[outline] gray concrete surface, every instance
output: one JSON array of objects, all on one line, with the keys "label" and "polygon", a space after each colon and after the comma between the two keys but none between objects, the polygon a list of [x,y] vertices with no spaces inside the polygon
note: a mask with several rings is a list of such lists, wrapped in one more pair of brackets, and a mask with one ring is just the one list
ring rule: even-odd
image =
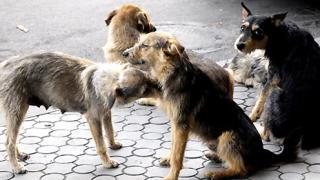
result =
[{"label": "gray concrete surface", "polygon": [[[154,107],[143,107],[136,104],[131,104],[114,110],[113,116],[117,137],[126,146],[118,151],[110,150],[110,154],[122,164],[118,169],[110,170],[102,168],[100,161],[95,152],[94,144],[84,118],[76,113],[68,113],[63,115],[58,111],[54,109],[47,111],[43,108],[31,107],[26,120],[21,131],[20,146],[24,151],[31,154],[31,159],[25,163],[30,172],[25,175],[14,176],[9,168],[4,145],[5,139],[5,127],[0,118],[0,164],[0,179],[21,179],[25,180],[42,179],[141,179],[160,179],[168,172],[167,168],[159,167],[158,161],[159,157],[165,154],[170,146],[170,128],[167,117],[158,109]],[[101,49],[107,38],[107,28],[104,23],[104,19],[111,10],[128,1],[78,0],[32,0],[24,1],[13,0],[9,1],[0,1],[0,61],[12,56],[42,51],[60,51],[102,62],[104,61]],[[164,0],[160,1],[152,0],[141,1],[135,0],[133,2],[143,7],[150,13],[156,26],[159,30],[173,32],[186,47],[195,50],[216,61],[221,61],[231,58],[235,53],[233,42],[237,36],[241,19],[240,1],[236,0]],[[288,19],[293,20],[301,26],[307,29],[316,37],[320,37],[320,10],[302,1],[278,0],[252,1],[247,3],[254,13],[261,14],[269,14],[274,12],[289,11]],[[320,179],[320,149],[309,151],[300,152],[300,159],[294,163],[283,165],[276,165],[253,175],[249,179]],[[221,168],[221,165],[209,162],[202,154],[207,150],[198,140],[192,139],[188,145],[184,166],[180,179],[204,179],[204,172]],[[256,90],[238,86],[236,90],[235,101],[248,112],[254,103]],[[281,151],[281,146],[266,143],[265,147],[276,152]],[[30,30],[26,33],[15,28],[21,24]]]}]

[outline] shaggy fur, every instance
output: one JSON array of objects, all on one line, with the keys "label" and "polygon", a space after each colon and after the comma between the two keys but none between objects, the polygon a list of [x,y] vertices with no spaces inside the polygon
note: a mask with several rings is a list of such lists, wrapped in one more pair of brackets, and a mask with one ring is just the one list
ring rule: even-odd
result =
[{"label": "shaggy fur", "polygon": [[267,79],[268,59],[264,57],[264,51],[260,50],[257,50],[249,54],[238,53],[230,62],[224,66],[230,69],[234,72],[234,78],[236,82],[243,84],[250,87],[261,88],[267,81]]},{"label": "shaggy fur", "polygon": [[221,79],[229,79],[221,77],[219,71],[226,71],[221,67],[217,69],[215,78],[211,78],[198,67],[191,63],[184,49],[172,35],[164,33],[150,33],[132,48],[127,50],[129,62],[134,64],[143,61],[151,68],[151,77],[155,79],[162,88],[163,94],[161,102],[163,108],[170,118],[172,126],[173,141],[171,154],[161,160],[162,164],[170,165],[170,170],[165,179],[177,179],[181,170],[184,153],[189,135],[193,134],[200,137],[204,142],[214,144],[216,148],[216,156],[225,161],[228,167],[224,170],[216,172],[210,172],[206,175],[211,178],[228,178],[236,176],[244,176],[261,167],[267,166],[277,159],[277,156],[267,150],[263,149],[263,145],[259,134],[244,111],[233,101],[229,94],[225,91]]},{"label": "shaggy fur", "polygon": [[121,148],[121,144],[115,141],[114,136],[114,132],[111,119],[111,108],[116,100],[117,103],[126,103],[133,100],[150,95],[155,96],[157,87],[149,79],[146,74],[140,70],[123,65],[115,64],[96,64],[88,60],[60,53],[42,53],[14,59],[7,60],[0,63],[0,102],[1,108],[5,114],[7,126],[7,138],[6,145],[10,163],[15,173],[26,173],[26,169],[17,160],[25,160],[29,158],[27,154],[20,152],[16,146],[17,137],[19,133],[19,128],[30,105],[34,105],[39,106],[44,105],[47,109],[50,105],[59,108],[62,112],[69,111],[78,112],[84,114],[90,126],[91,132],[96,143],[97,153],[100,155],[103,165],[108,168],[118,167],[118,163],[110,158],[108,155],[103,137],[103,127],[111,148],[116,149]]},{"label": "shaggy fur", "polygon": [[[310,33],[300,28],[294,23],[284,21],[287,13],[278,14],[270,16],[253,16],[250,11],[243,9],[248,12],[244,20],[244,24],[248,24],[248,29],[252,28],[253,26],[258,27],[261,35],[264,35],[259,39],[253,39],[248,30],[242,31],[241,37],[238,42],[238,47],[242,42],[246,47],[237,48],[242,51],[247,52],[245,49],[259,49],[263,46],[258,47],[249,45],[247,41],[264,41],[265,56],[269,59],[268,77],[268,81],[265,87],[269,87],[273,84],[273,90],[269,91],[270,95],[268,99],[264,113],[263,119],[266,130],[271,133],[272,137],[279,138],[284,138],[284,148],[283,152],[290,161],[296,157],[297,146],[301,139],[301,145],[302,149],[311,149],[320,145],[320,141],[315,138],[319,135],[318,130],[320,123],[317,112],[317,103],[320,99],[319,88],[320,90],[320,48]],[[251,30],[252,34],[256,34],[256,32]],[[247,45],[252,46],[247,48]]]},{"label": "shaggy fur", "polygon": [[107,26],[109,26],[108,39],[106,44],[103,48],[106,60],[109,62],[125,63],[126,61],[122,55],[123,51],[133,46],[137,42],[138,42],[141,34],[152,32],[157,29],[152,25],[150,16],[146,11],[139,7],[133,4],[125,4],[117,9],[112,11],[108,16],[105,21]]}]

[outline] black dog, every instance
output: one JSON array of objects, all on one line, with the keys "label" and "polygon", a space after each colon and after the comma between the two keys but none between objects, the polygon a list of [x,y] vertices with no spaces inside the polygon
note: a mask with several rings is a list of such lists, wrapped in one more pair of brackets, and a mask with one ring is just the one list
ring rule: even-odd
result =
[{"label": "black dog", "polygon": [[284,150],[282,154],[286,156],[290,161],[296,157],[297,146],[301,139],[301,145],[302,149],[310,149],[319,146],[320,142],[317,138],[320,133],[317,132],[320,124],[320,120],[318,116],[318,109],[316,104],[320,101],[320,48],[310,33],[300,28],[293,23],[284,21],[287,13],[276,14],[272,16],[254,16],[246,6],[242,2],[244,20],[241,29],[241,34],[236,43],[238,50],[248,53],[256,49],[265,49],[265,57],[269,58],[268,79],[263,91],[262,96],[266,96],[270,95],[266,103],[263,118],[266,130],[273,136],[277,138],[284,138]]}]

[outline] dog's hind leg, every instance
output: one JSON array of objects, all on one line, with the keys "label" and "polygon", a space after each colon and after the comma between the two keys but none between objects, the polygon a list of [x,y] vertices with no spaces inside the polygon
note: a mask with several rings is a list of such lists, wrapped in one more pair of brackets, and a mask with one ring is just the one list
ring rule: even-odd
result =
[{"label": "dog's hind leg", "polygon": [[96,149],[102,161],[104,167],[109,168],[113,168],[118,167],[119,163],[114,160],[112,160],[109,156],[107,152],[106,147],[103,136],[102,125],[101,119],[98,117],[100,116],[95,113],[89,112],[85,115],[89,125],[90,129],[94,140],[96,144]]},{"label": "dog's hind leg", "polygon": [[237,141],[233,132],[228,132],[224,133],[219,137],[219,141],[217,151],[217,155],[226,163],[228,167],[224,170],[213,172],[207,172],[206,176],[213,179],[221,179],[235,177],[242,177],[246,175],[247,173],[243,159],[239,151],[239,147],[235,141]]},{"label": "dog's hind leg", "polygon": [[[28,109],[28,104],[22,104],[24,103],[20,104],[16,107],[12,108],[7,107],[6,115],[7,127],[7,136],[6,145],[10,163],[13,169],[14,173],[20,174],[24,174],[28,171],[24,168],[24,166],[17,162],[18,158],[25,159],[24,157],[24,153],[20,153],[17,147],[16,143],[19,132],[20,127],[23,121],[25,115]],[[19,107],[19,109],[16,108]]]},{"label": "dog's hind leg", "polygon": [[106,135],[110,145],[110,148],[116,150],[116,149],[120,149],[122,146],[122,144],[116,141],[114,137],[114,130],[112,121],[112,117],[111,110],[109,109],[104,109],[105,112],[102,118],[103,125]]}]

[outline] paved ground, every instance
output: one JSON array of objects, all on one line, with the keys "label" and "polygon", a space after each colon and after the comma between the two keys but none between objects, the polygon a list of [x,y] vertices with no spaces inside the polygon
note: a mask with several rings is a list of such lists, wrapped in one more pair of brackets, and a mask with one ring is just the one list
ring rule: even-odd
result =
[{"label": "paved ground", "polygon": [[[20,148],[31,155],[31,159],[25,163],[30,172],[25,175],[14,176],[11,172],[8,163],[4,145],[5,139],[5,128],[0,116],[0,179],[21,179],[25,180],[42,179],[134,179],[161,178],[168,172],[167,168],[159,167],[158,161],[159,157],[165,154],[170,146],[170,128],[167,117],[157,107],[145,107],[134,104],[125,107],[114,109],[113,116],[117,136],[125,146],[122,150],[115,151],[109,150],[110,154],[122,164],[119,168],[111,170],[102,168],[99,158],[96,154],[93,141],[84,118],[76,113],[67,113],[63,115],[57,110],[31,107],[26,120],[21,131]],[[107,29],[103,21],[107,13],[127,1],[81,0],[57,0],[53,1],[41,0],[19,1],[0,1],[0,35],[0,61],[11,56],[41,51],[61,51],[103,62],[101,47],[105,44]],[[241,20],[239,4],[239,0],[201,0],[177,0],[173,1],[167,0],[159,1],[153,0],[143,1],[133,0],[150,12],[156,26],[160,30],[173,32],[186,47],[197,51],[218,61],[230,58],[235,54],[232,45],[239,31],[238,27]],[[302,1],[285,1],[271,0],[267,1],[251,1],[247,4],[257,14],[268,14],[281,11],[289,11],[288,18],[295,21],[301,26],[308,29],[315,37],[320,37],[320,10]],[[295,163],[284,165],[277,165],[254,175],[249,179],[320,179],[320,149],[300,152],[300,159]],[[207,149],[194,139],[188,143],[184,167],[181,173],[181,179],[202,179],[205,171],[222,168],[218,165],[210,162],[202,155]],[[256,90],[238,86],[236,90],[235,101],[248,112],[254,103],[255,94]],[[281,147],[266,142],[265,147],[276,152],[281,151]],[[19,23],[29,29],[28,33],[21,32],[15,28]]]},{"label": "paved ground", "polygon": [[[124,107],[114,109],[113,114],[114,125],[117,132],[117,138],[123,143],[124,147],[120,150],[115,151],[109,149],[110,155],[121,163],[120,167],[116,169],[106,169],[101,166],[100,160],[96,153],[94,141],[93,141],[85,119],[80,115],[76,113],[67,113],[62,115],[59,110],[43,115],[30,117],[26,119],[21,130],[20,143],[19,147],[27,153],[31,153],[31,158],[24,163],[30,172],[25,175],[20,175],[14,176],[11,172],[8,162],[4,146],[5,138],[5,128],[0,125],[0,179],[21,179],[26,180],[41,179],[46,180],[75,179],[121,179],[125,180],[160,179],[168,173],[168,168],[160,167],[158,162],[159,158],[167,153],[170,147],[170,131],[169,120],[162,111],[155,107],[146,107],[135,104],[131,104]],[[320,149],[316,150],[300,152],[300,159],[294,163],[283,165],[276,165],[258,173],[248,179],[286,179],[290,180],[299,179],[308,179],[313,180],[320,179]],[[193,139],[188,142],[184,164],[184,168],[181,172],[180,179],[204,179],[204,173],[210,170],[220,170],[222,165],[213,163],[208,160],[204,157],[204,153],[208,149],[195,139]],[[248,112],[251,108],[255,101],[255,90],[240,86],[237,86],[235,90],[235,101]],[[282,147],[269,143],[265,143],[265,148],[269,149],[275,152],[280,152]]]}]

